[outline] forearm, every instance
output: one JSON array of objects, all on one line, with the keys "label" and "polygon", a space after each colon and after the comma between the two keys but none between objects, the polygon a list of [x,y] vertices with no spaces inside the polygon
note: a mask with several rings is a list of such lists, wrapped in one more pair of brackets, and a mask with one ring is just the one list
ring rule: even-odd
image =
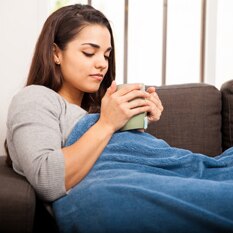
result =
[{"label": "forearm", "polygon": [[94,125],[78,140],[70,146],[64,147],[62,150],[64,154],[65,162],[65,182],[66,190],[68,190],[81,181],[87,174],[91,169],[100,155],[111,138],[114,130],[109,127],[105,124],[99,121]]}]

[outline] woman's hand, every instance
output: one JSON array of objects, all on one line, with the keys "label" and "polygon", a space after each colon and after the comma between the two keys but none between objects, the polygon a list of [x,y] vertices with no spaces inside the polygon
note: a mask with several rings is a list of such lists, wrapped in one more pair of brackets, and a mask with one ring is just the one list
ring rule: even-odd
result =
[{"label": "woman's hand", "polygon": [[[111,85],[107,90],[105,95],[102,100],[101,107],[101,111],[100,116],[99,123],[102,123],[103,127],[109,126],[114,132],[119,129],[123,127],[131,117],[140,113],[145,112],[150,112],[152,119],[155,115],[154,104],[154,98],[151,97],[151,93],[140,90],[141,88],[140,84],[134,84],[124,87],[117,91],[117,86],[114,80]],[[151,100],[147,102],[145,99]]]},{"label": "woman's hand", "polygon": [[159,120],[163,110],[163,106],[160,99],[159,98],[154,87],[149,87],[146,91],[149,93],[149,97],[147,99],[149,103],[150,107],[150,110],[148,112],[148,118],[149,122],[153,121],[157,121]]}]

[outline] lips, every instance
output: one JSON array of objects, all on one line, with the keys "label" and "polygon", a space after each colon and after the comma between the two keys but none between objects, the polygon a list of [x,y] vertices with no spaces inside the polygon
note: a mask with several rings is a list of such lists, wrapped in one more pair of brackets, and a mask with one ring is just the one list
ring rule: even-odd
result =
[{"label": "lips", "polygon": [[93,78],[98,81],[102,81],[103,77],[103,74],[91,74],[90,76]]}]

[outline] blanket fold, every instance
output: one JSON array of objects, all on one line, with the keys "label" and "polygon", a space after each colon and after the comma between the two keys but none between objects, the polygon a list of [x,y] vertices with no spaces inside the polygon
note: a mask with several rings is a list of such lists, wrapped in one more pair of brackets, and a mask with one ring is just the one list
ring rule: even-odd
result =
[{"label": "blanket fold", "polygon": [[[85,178],[69,192],[69,194],[53,202],[53,210],[61,232],[86,232],[90,233],[105,232],[127,233],[146,232],[186,232],[203,232],[233,232],[233,148],[229,149],[222,154],[214,158],[182,149],[171,147],[164,141],[156,138],[150,134],[134,131],[120,131],[115,133],[94,166]],[[88,114],[80,120],[71,133],[65,145],[71,145],[81,137],[98,119],[99,114]]]}]

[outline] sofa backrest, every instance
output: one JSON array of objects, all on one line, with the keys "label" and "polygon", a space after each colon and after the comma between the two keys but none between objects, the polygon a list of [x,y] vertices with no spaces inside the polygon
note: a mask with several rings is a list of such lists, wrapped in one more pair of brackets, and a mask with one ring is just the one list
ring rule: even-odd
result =
[{"label": "sofa backrest", "polygon": [[222,123],[221,110],[222,108],[221,93],[218,89],[211,85],[203,84],[185,84],[181,85],[170,85],[157,87],[157,92],[163,104],[164,108],[161,118],[158,122],[150,124],[147,131],[157,137],[165,140],[172,146],[191,150],[191,151],[205,154],[210,156],[219,155],[222,151],[222,135],[221,131]]}]

